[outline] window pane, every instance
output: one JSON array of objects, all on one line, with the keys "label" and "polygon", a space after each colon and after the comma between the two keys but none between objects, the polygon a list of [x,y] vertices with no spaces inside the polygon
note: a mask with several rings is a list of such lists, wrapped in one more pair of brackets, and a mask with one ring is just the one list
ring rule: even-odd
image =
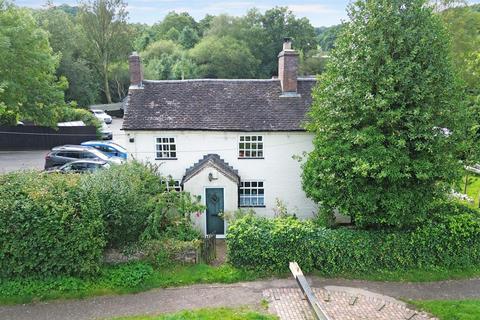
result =
[{"label": "window pane", "polygon": [[258,184],[259,187],[263,188],[263,182],[261,181],[259,181]]},{"label": "window pane", "polygon": [[170,139],[170,143],[174,143],[174,138],[170,138],[169,141]]},{"label": "window pane", "polygon": [[176,158],[176,152],[171,152],[171,156],[172,158]]},{"label": "window pane", "polygon": [[258,143],[258,149],[263,149],[263,143]]},{"label": "window pane", "polygon": [[245,139],[245,141],[250,141],[251,139],[251,137],[250,136],[246,136]]},{"label": "window pane", "polygon": [[170,145],[170,150],[175,151],[176,150],[176,146],[174,145]]},{"label": "window pane", "polygon": [[264,199],[265,198],[262,197],[258,198],[258,205],[264,205]]},{"label": "window pane", "polygon": [[258,154],[257,152],[258,157],[263,157],[263,152],[262,151],[258,151]]},{"label": "window pane", "polygon": [[256,141],[257,139],[256,135],[255,137],[254,135],[252,138],[252,141]]},{"label": "window pane", "polygon": [[244,182],[244,187],[250,187],[250,182]]},{"label": "window pane", "polygon": [[258,141],[262,141],[263,137],[262,136],[258,136],[258,140],[257,138]]}]

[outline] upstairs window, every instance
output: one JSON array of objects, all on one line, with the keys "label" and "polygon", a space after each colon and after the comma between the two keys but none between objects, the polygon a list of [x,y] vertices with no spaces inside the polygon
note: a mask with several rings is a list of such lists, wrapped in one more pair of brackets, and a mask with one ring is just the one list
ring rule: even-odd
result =
[{"label": "upstairs window", "polygon": [[264,185],[263,181],[245,181],[241,183],[239,193],[240,194],[239,199],[240,203],[239,204],[240,207],[265,207],[265,196]]},{"label": "upstairs window", "polygon": [[175,141],[175,138],[171,137],[162,137],[160,138],[156,138],[156,159],[176,159],[177,157],[177,153]]},{"label": "upstairs window", "polygon": [[239,147],[239,158],[263,158],[264,154],[263,143],[263,137],[254,135],[252,136],[240,136]]}]

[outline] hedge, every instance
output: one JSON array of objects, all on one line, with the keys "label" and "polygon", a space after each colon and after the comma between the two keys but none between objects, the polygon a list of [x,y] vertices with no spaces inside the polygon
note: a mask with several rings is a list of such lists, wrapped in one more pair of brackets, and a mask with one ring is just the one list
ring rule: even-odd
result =
[{"label": "hedge", "polygon": [[377,271],[461,267],[480,265],[480,220],[478,214],[469,211],[446,216],[410,231],[381,231],[356,230],[347,228],[331,229],[317,226],[313,221],[301,221],[292,217],[271,219],[248,216],[234,222],[229,228],[227,236],[228,257],[233,266],[251,269],[278,272],[288,271],[288,262],[296,260],[305,271],[319,270],[326,274],[335,274]]},{"label": "hedge", "polygon": [[20,172],[0,176],[0,279],[15,276],[48,276],[62,274],[73,275],[85,275],[94,273],[98,270],[105,244],[103,222],[101,217],[99,199],[94,195],[84,191],[81,187],[81,178],[77,175],[40,174],[36,172]]}]

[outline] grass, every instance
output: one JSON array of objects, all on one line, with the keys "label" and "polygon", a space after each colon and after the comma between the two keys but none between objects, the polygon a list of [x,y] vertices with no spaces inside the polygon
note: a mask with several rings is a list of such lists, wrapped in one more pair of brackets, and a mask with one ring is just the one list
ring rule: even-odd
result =
[{"label": "grass", "polygon": [[236,309],[228,308],[218,308],[214,309],[203,309],[192,311],[184,311],[177,313],[164,315],[152,316],[142,316],[119,318],[114,319],[116,320],[188,320],[216,320],[220,319],[225,320],[273,320],[278,318],[274,316],[258,313],[245,308]]},{"label": "grass", "polygon": [[14,304],[55,299],[64,299],[81,298],[109,294],[122,294],[138,292],[156,288],[181,286],[200,283],[230,283],[254,280],[266,276],[259,273],[241,270],[227,265],[214,267],[203,264],[189,265],[174,265],[156,270],[146,263],[138,262],[115,266],[107,266],[103,268],[98,276],[89,278],[69,277],[59,277],[42,279],[32,278],[6,280],[0,282],[0,304]]},{"label": "grass", "polygon": [[410,301],[408,302],[423,310],[428,312],[437,317],[441,320],[480,320],[480,300],[432,300],[430,301]]},{"label": "grass", "polygon": [[[472,172],[468,172],[467,194],[470,198],[474,200],[474,203],[469,203],[465,201],[464,203],[465,203],[469,206],[475,208],[479,208],[480,185],[480,176]],[[465,176],[464,176],[459,184],[458,188],[461,193],[465,192],[464,188],[465,182]]]},{"label": "grass", "polygon": [[[351,273],[334,275],[335,278],[340,278],[356,280],[381,281],[396,282],[427,282],[449,280],[454,280],[474,278],[480,277],[480,266],[476,268],[453,269],[419,270],[389,271],[380,271],[369,273]],[[331,275],[323,274],[320,272],[315,272],[312,274],[322,277],[332,277]]]}]

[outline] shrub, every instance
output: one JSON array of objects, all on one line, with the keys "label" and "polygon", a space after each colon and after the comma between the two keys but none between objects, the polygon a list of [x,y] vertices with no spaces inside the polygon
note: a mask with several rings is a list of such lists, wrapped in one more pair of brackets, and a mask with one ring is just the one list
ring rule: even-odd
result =
[{"label": "shrub", "polygon": [[231,263],[235,266],[258,270],[287,271],[289,261],[297,261],[306,272],[316,269],[328,274],[336,274],[354,272],[368,272],[384,270],[395,270],[466,267],[480,264],[480,218],[478,214],[465,209],[464,213],[439,217],[429,223],[410,231],[366,230],[357,230],[345,228],[329,229],[315,225],[312,221],[300,221],[292,217],[271,219],[248,216],[231,224],[227,236],[228,256]]},{"label": "shrub", "polygon": [[104,220],[106,224],[106,236],[109,247],[120,247],[137,241],[144,230],[149,213],[149,202],[151,197],[165,190],[161,184],[161,179],[152,167],[148,167],[138,162],[133,161],[120,166],[113,166],[107,170],[103,170],[91,175],[86,175],[83,181],[83,187],[86,193],[95,194],[100,200],[100,208]]},{"label": "shrub", "polygon": [[196,254],[199,249],[201,244],[201,240],[185,241],[170,239],[165,239],[163,240],[151,240],[143,242],[142,248],[145,258],[145,260],[154,266],[158,267],[165,266],[172,263],[173,261],[180,262],[186,262],[190,254],[194,253]]},{"label": "shrub", "polygon": [[21,172],[7,174],[0,177],[0,277],[36,275],[46,276],[62,274],[68,275],[72,274],[79,275],[91,274],[98,271],[104,245],[104,227],[100,212],[101,206],[96,196],[84,191],[80,186],[80,176],[74,175],[40,174],[36,172]]}]

